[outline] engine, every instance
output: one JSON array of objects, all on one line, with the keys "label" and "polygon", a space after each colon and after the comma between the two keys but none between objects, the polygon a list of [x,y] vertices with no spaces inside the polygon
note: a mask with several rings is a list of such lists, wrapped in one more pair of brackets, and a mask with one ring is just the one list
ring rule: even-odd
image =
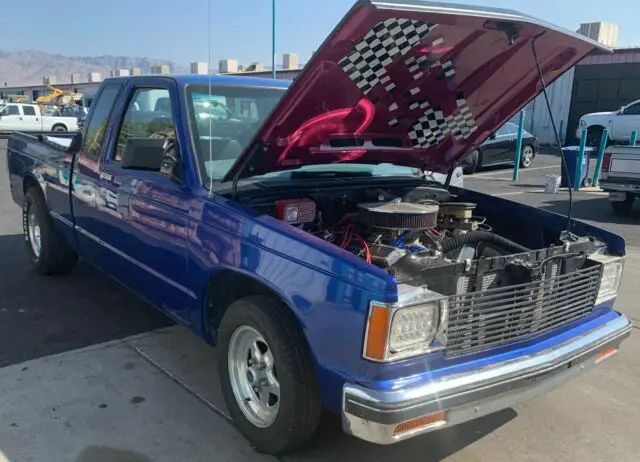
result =
[{"label": "engine", "polygon": [[456,202],[454,197],[444,189],[423,187],[415,189],[401,196],[394,196],[385,191],[378,191],[376,201],[352,202],[345,200],[338,204],[330,200],[319,204],[311,198],[284,200],[278,200],[275,205],[276,216],[280,219],[335,244],[404,279],[408,279],[427,268],[451,263],[473,260],[488,253],[499,254],[528,251],[524,247],[493,234],[483,218],[474,216],[475,203]]},{"label": "engine", "polygon": [[[413,285],[427,285],[433,291],[447,295],[451,295],[520,284],[539,279],[542,273],[549,275],[570,272],[585,265],[585,255],[591,254],[605,245],[591,238],[581,238],[568,241],[559,234],[545,248],[532,250],[494,231],[475,203],[459,201],[457,197],[441,187],[421,187],[405,190],[356,189],[343,192],[314,192],[304,197],[271,200],[264,197],[254,206],[288,223],[354,254],[394,275],[398,283]],[[514,236],[522,235],[517,226],[513,227],[508,218],[497,215],[495,211],[488,211],[494,219],[499,218],[501,231],[515,231]]]}]

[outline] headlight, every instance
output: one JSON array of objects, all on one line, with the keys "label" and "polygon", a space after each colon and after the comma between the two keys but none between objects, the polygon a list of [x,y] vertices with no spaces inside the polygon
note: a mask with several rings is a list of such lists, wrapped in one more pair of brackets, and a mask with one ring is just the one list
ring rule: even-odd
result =
[{"label": "headlight", "polygon": [[603,262],[603,267],[599,290],[596,301],[596,305],[616,297],[622,276],[624,265],[624,258],[620,258],[607,262]]},{"label": "headlight", "polygon": [[582,128],[586,128],[587,126],[587,122],[583,119],[581,119],[579,123],[579,126]]},{"label": "headlight", "polygon": [[389,338],[389,347],[392,352],[396,352],[408,349],[421,344],[430,344],[434,337],[438,326],[439,310],[439,305],[435,304],[429,305],[400,309],[394,313],[391,323]]},{"label": "headlight", "polygon": [[410,298],[396,304],[388,304],[371,301],[364,342],[363,355],[366,359],[381,362],[388,362],[428,353],[444,348],[447,313],[447,300],[440,295],[422,288],[415,288]]}]

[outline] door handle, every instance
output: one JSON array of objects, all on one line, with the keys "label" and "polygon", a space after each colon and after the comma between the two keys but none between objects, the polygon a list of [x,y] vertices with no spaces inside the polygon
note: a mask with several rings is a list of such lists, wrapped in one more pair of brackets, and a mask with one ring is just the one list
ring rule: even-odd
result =
[{"label": "door handle", "polygon": [[21,116],[19,116],[19,120],[23,120],[23,117]]}]

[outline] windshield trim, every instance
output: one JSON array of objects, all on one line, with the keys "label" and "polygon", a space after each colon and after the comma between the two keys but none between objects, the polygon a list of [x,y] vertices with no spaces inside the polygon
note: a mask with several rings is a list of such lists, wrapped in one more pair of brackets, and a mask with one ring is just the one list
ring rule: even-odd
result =
[{"label": "windshield trim", "polygon": [[[206,88],[210,85],[206,83],[200,82],[185,84],[183,93],[184,97],[184,109],[187,115],[187,128],[189,141],[192,153],[195,158],[195,162],[197,174],[197,180],[206,190],[211,191],[210,184],[222,183],[222,178],[218,179],[210,179],[203,161],[205,160],[198,155],[197,145],[195,140],[194,127],[197,123],[192,105],[192,99],[191,94],[195,88]],[[212,91],[217,88],[232,89],[250,89],[280,91],[283,96],[289,87],[281,87],[265,85],[257,85],[253,84],[247,85],[243,85],[220,83],[211,83],[210,86]],[[268,118],[268,114],[261,125],[257,129],[250,143],[245,147],[245,151],[251,144]],[[238,159],[235,160],[234,167]]]}]

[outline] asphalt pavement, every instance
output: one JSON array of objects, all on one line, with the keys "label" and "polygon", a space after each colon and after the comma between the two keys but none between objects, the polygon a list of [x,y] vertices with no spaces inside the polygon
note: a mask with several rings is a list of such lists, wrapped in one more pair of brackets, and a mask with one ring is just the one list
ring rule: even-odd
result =
[{"label": "asphalt pavement", "polygon": [[[231,425],[219,389],[214,350],[97,271],[82,265],[66,277],[46,278],[36,276],[29,267],[21,231],[20,209],[10,199],[5,171],[0,168],[0,392],[0,462],[51,462],[248,461],[277,460],[255,452]],[[339,418],[326,414],[317,436],[302,450],[279,459],[287,462],[348,460],[373,462],[399,460],[475,462],[480,461],[640,461],[640,387],[640,333],[636,330],[619,353],[588,374],[539,399],[466,424],[386,447],[373,446],[341,434]],[[592,191],[574,194],[574,216],[614,230],[626,237],[629,253],[617,307],[640,324],[640,287],[635,283],[640,273],[640,205],[628,219],[620,220],[611,213],[605,194]],[[510,168],[487,169],[465,179],[465,186],[564,214],[567,207],[567,192],[551,195],[542,193],[547,174],[559,172],[559,157],[541,154],[530,169],[522,170],[519,182],[512,182]],[[0,139],[0,165],[5,165],[6,142]]]}]

